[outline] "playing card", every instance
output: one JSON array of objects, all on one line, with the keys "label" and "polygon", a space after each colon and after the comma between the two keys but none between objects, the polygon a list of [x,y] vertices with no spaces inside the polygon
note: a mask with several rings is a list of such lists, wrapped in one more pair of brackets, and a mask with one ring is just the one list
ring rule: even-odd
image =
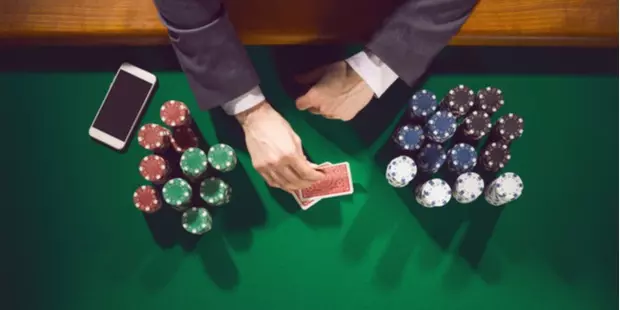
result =
[{"label": "playing card", "polygon": [[300,191],[300,196],[302,200],[310,199],[336,197],[346,195],[353,193],[353,185],[349,166],[348,162],[342,162],[344,163],[335,164],[322,167],[322,171],[326,174],[325,178]]},{"label": "playing card", "polygon": [[[301,209],[306,210],[308,209],[322,199],[305,199],[301,198],[300,191],[298,190],[292,193],[293,196],[296,201],[299,205]],[[318,166],[322,168],[331,165],[331,163],[327,162],[325,162]]]}]

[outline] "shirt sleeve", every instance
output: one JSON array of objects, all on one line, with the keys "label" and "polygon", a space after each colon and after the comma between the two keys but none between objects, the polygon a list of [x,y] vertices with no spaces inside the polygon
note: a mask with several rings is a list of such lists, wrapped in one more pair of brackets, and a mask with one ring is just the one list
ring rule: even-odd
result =
[{"label": "shirt sleeve", "polygon": [[346,61],[349,65],[369,86],[373,91],[376,97],[380,98],[383,93],[398,79],[398,75],[377,56],[367,52],[363,51],[350,57]]},{"label": "shirt sleeve", "polygon": [[259,86],[256,86],[246,93],[230,101],[221,106],[228,115],[235,115],[245,111],[251,108],[264,101],[265,98]]}]

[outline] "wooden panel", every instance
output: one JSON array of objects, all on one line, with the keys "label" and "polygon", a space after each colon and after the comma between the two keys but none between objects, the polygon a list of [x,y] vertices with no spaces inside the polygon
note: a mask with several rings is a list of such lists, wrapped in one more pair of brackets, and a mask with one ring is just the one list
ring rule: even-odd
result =
[{"label": "wooden panel", "polygon": [[[33,43],[94,44],[156,44],[167,43],[166,33],[159,20],[151,0],[0,0],[0,37],[4,42]],[[618,0],[482,0],[472,16],[452,43],[460,45],[565,45],[618,46]],[[397,0],[227,0],[227,5],[232,20],[245,44],[301,44],[323,42],[359,42],[366,38],[397,5]],[[344,20],[344,14],[355,16],[350,20]],[[351,14],[354,8],[356,15]]]}]

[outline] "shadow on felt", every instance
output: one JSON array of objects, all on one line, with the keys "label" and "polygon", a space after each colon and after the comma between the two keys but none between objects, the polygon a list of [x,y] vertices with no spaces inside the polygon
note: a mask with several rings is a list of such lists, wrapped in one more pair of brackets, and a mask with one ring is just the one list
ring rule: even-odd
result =
[{"label": "shadow on felt", "polygon": [[215,224],[213,230],[203,236],[198,245],[196,251],[200,258],[206,273],[209,277],[220,289],[227,290],[232,290],[238,286],[240,279],[239,271],[232,258],[224,240],[222,232],[222,228]]},{"label": "shadow on felt", "polygon": [[[245,167],[243,163],[239,160],[235,169],[229,172],[219,173],[220,177],[229,183],[232,188],[232,197],[230,203],[216,208],[218,213],[223,219],[223,228],[225,232],[225,236],[227,240],[234,249],[240,251],[246,251],[250,249],[252,242],[252,229],[256,227],[260,227],[264,225],[266,221],[266,210],[245,169],[254,169],[251,167]],[[234,118],[217,109],[212,111],[212,119],[219,141],[229,145],[234,148],[237,152],[247,152],[243,130]]]}]

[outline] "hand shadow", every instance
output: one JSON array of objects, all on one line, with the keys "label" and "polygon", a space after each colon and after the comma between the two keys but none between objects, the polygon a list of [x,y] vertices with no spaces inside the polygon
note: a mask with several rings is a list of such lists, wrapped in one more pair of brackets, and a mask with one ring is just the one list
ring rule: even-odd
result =
[{"label": "hand shadow", "polygon": [[197,247],[197,252],[201,259],[205,271],[213,282],[220,288],[226,290],[233,290],[239,283],[239,272],[227,248],[221,229],[215,218],[214,227],[211,231],[206,233],[200,241]]},{"label": "hand shadow", "polygon": [[[248,176],[243,163],[239,160],[236,167],[230,172],[218,173],[219,176],[231,185],[232,189],[232,196],[231,200],[228,204],[215,208],[218,215],[222,217],[225,234],[227,240],[234,249],[238,251],[246,251],[250,249],[252,242],[252,228],[263,226],[266,221],[266,209],[254,188]],[[212,113],[212,121],[216,130],[216,134],[220,142],[227,144],[234,148],[238,152],[247,152],[243,132],[236,120],[223,112],[215,109]]]}]

